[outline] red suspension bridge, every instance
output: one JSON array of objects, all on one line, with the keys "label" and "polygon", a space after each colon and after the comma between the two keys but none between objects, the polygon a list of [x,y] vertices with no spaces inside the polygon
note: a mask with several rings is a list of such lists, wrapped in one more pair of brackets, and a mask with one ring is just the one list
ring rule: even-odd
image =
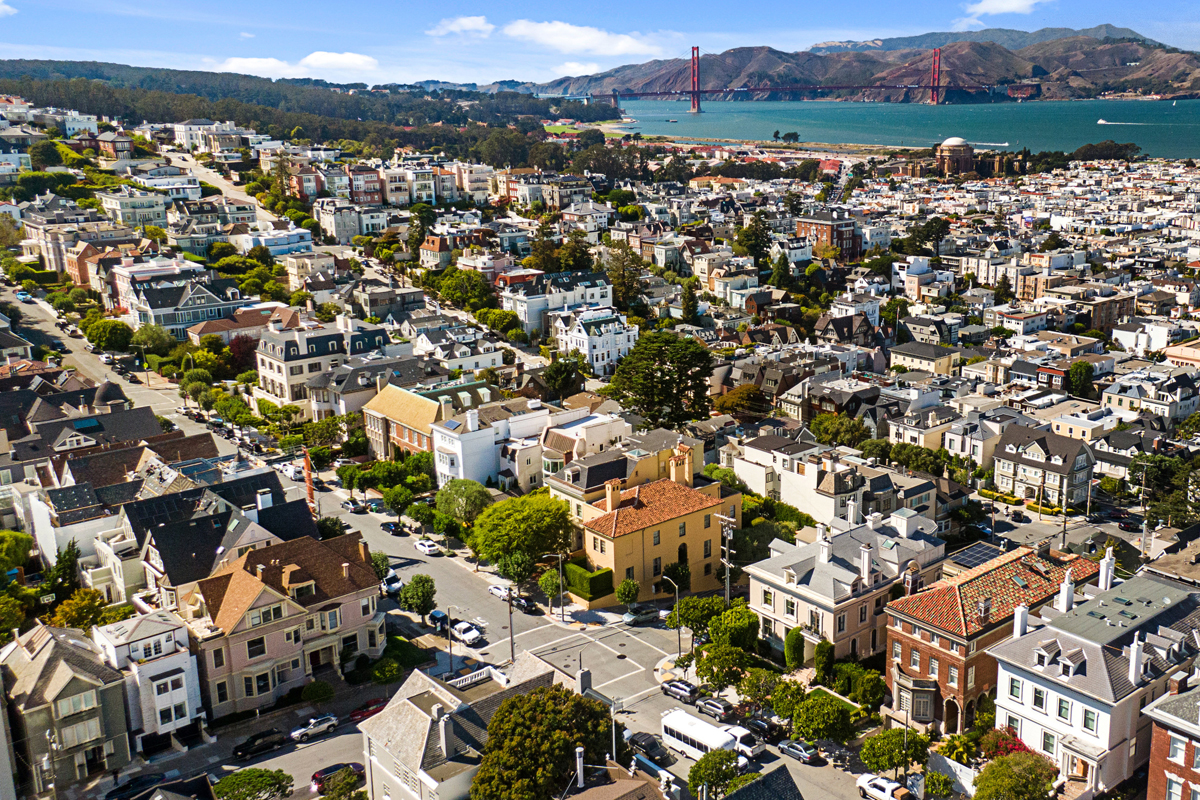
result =
[{"label": "red suspension bridge", "polygon": [[673,98],[686,97],[690,98],[690,113],[701,113],[701,96],[752,94],[759,93],[805,93],[846,90],[918,90],[929,89],[929,102],[936,105],[940,103],[948,89],[971,91],[991,91],[997,87],[984,85],[943,85],[940,64],[940,49],[933,49],[929,84],[849,84],[773,85],[704,89],[700,87],[700,47],[692,47],[690,62],[690,89],[657,91],[620,90],[607,94],[592,94],[592,98],[599,101],[609,100],[614,107],[619,107],[621,98]]}]

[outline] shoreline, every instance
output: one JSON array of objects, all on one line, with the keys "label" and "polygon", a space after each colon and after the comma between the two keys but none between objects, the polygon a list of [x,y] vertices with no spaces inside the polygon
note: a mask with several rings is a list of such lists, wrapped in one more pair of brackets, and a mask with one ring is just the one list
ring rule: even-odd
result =
[{"label": "shoreline", "polygon": [[[926,150],[930,148],[911,145],[862,144],[839,142],[802,142],[783,144],[774,140],[723,138],[692,136],[678,138],[662,135],[643,135],[642,143],[651,144],[666,144],[689,150],[712,144],[746,146],[764,150],[773,150],[783,153],[826,152],[832,155],[838,154],[875,156],[892,151],[903,151],[908,152]],[[595,128],[607,134],[623,136],[632,133],[625,128],[631,123],[597,123],[586,127]]]}]

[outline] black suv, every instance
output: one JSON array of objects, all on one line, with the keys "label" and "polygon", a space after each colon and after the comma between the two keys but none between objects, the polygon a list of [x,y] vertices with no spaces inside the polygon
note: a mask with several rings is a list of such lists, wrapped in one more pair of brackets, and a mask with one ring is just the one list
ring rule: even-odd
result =
[{"label": "black suv", "polygon": [[236,759],[243,760],[270,751],[277,750],[289,741],[285,734],[273,728],[253,735],[234,748],[233,755]]},{"label": "black suv", "polygon": [[775,744],[781,740],[784,732],[778,725],[766,719],[755,717],[748,720],[741,724],[752,733],[754,737],[763,742],[769,744]]},{"label": "black suv", "polygon": [[649,733],[640,732],[630,735],[628,742],[633,749],[643,755],[659,767],[666,767],[670,762],[670,755],[656,737]]},{"label": "black suv", "polygon": [[689,682],[682,680],[668,680],[661,685],[661,690],[663,694],[674,698],[688,704],[694,703],[698,695],[698,688]]}]

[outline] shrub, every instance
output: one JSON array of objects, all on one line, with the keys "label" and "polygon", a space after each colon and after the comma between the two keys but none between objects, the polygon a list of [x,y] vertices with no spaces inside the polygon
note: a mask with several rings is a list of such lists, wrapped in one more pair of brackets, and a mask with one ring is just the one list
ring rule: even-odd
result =
[{"label": "shrub", "polygon": [[993,729],[984,734],[980,741],[980,751],[988,760],[1016,753],[1032,752],[1028,746],[1021,740],[1011,728]]},{"label": "shrub", "polygon": [[784,658],[788,670],[793,671],[802,667],[804,662],[805,642],[802,629],[799,625],[789,630],[784,643]]},{"label": "shrub", "polygon": [[564,564],[564,579],[569,591],[584,600],[594,600],[614,593],[612,570],[607,568],[589,572],[586,567],[586,562],[581,559]]},{"label": "shrub", "polygon": [[324,703],[333,699],[334,695],[334,689],[330,684],[324,681],[316,680],[304,686],[301,695],[302,699],[306,702],[318,704]]}]

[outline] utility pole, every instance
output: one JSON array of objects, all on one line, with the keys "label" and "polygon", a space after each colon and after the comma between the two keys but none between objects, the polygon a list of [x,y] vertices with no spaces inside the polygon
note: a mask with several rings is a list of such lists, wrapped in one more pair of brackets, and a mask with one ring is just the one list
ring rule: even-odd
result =
[{"label": "utility pole", "polygon": [[727,608],[731,603],[731,591],[730,587],[733,564],[732,556],[736,553],[731,549],[731,542],[736,519],[719,514],[715,514],[716,519],[720,522],[722,539],[722,552],[721,563],[725,568],[725,576],[724,585],[725,601]]},{"label": "utility pole", "polygon": [[1041,471],[1041,479],[1038,496],[1039,522],[1043,521],[1043,515],[1042,510],[1045,496],[1044,492],[1045,488],[1045,467]]},{"label": "utility pole", "polygon": [[1140,555],[1143,559],[1147,556],[1148,548],[1147,542],[1148,536],[1148,520],[1146,512],[1146,466],[1143,462],[1141,500],[1143,517]]},{"label": "utility pole", "polygon": [[515,633],[513,625],[513,619],[512,600],[514,588],[510,587],[507,597],[509,629],[510,631],[510,661],[515,664]]}]

